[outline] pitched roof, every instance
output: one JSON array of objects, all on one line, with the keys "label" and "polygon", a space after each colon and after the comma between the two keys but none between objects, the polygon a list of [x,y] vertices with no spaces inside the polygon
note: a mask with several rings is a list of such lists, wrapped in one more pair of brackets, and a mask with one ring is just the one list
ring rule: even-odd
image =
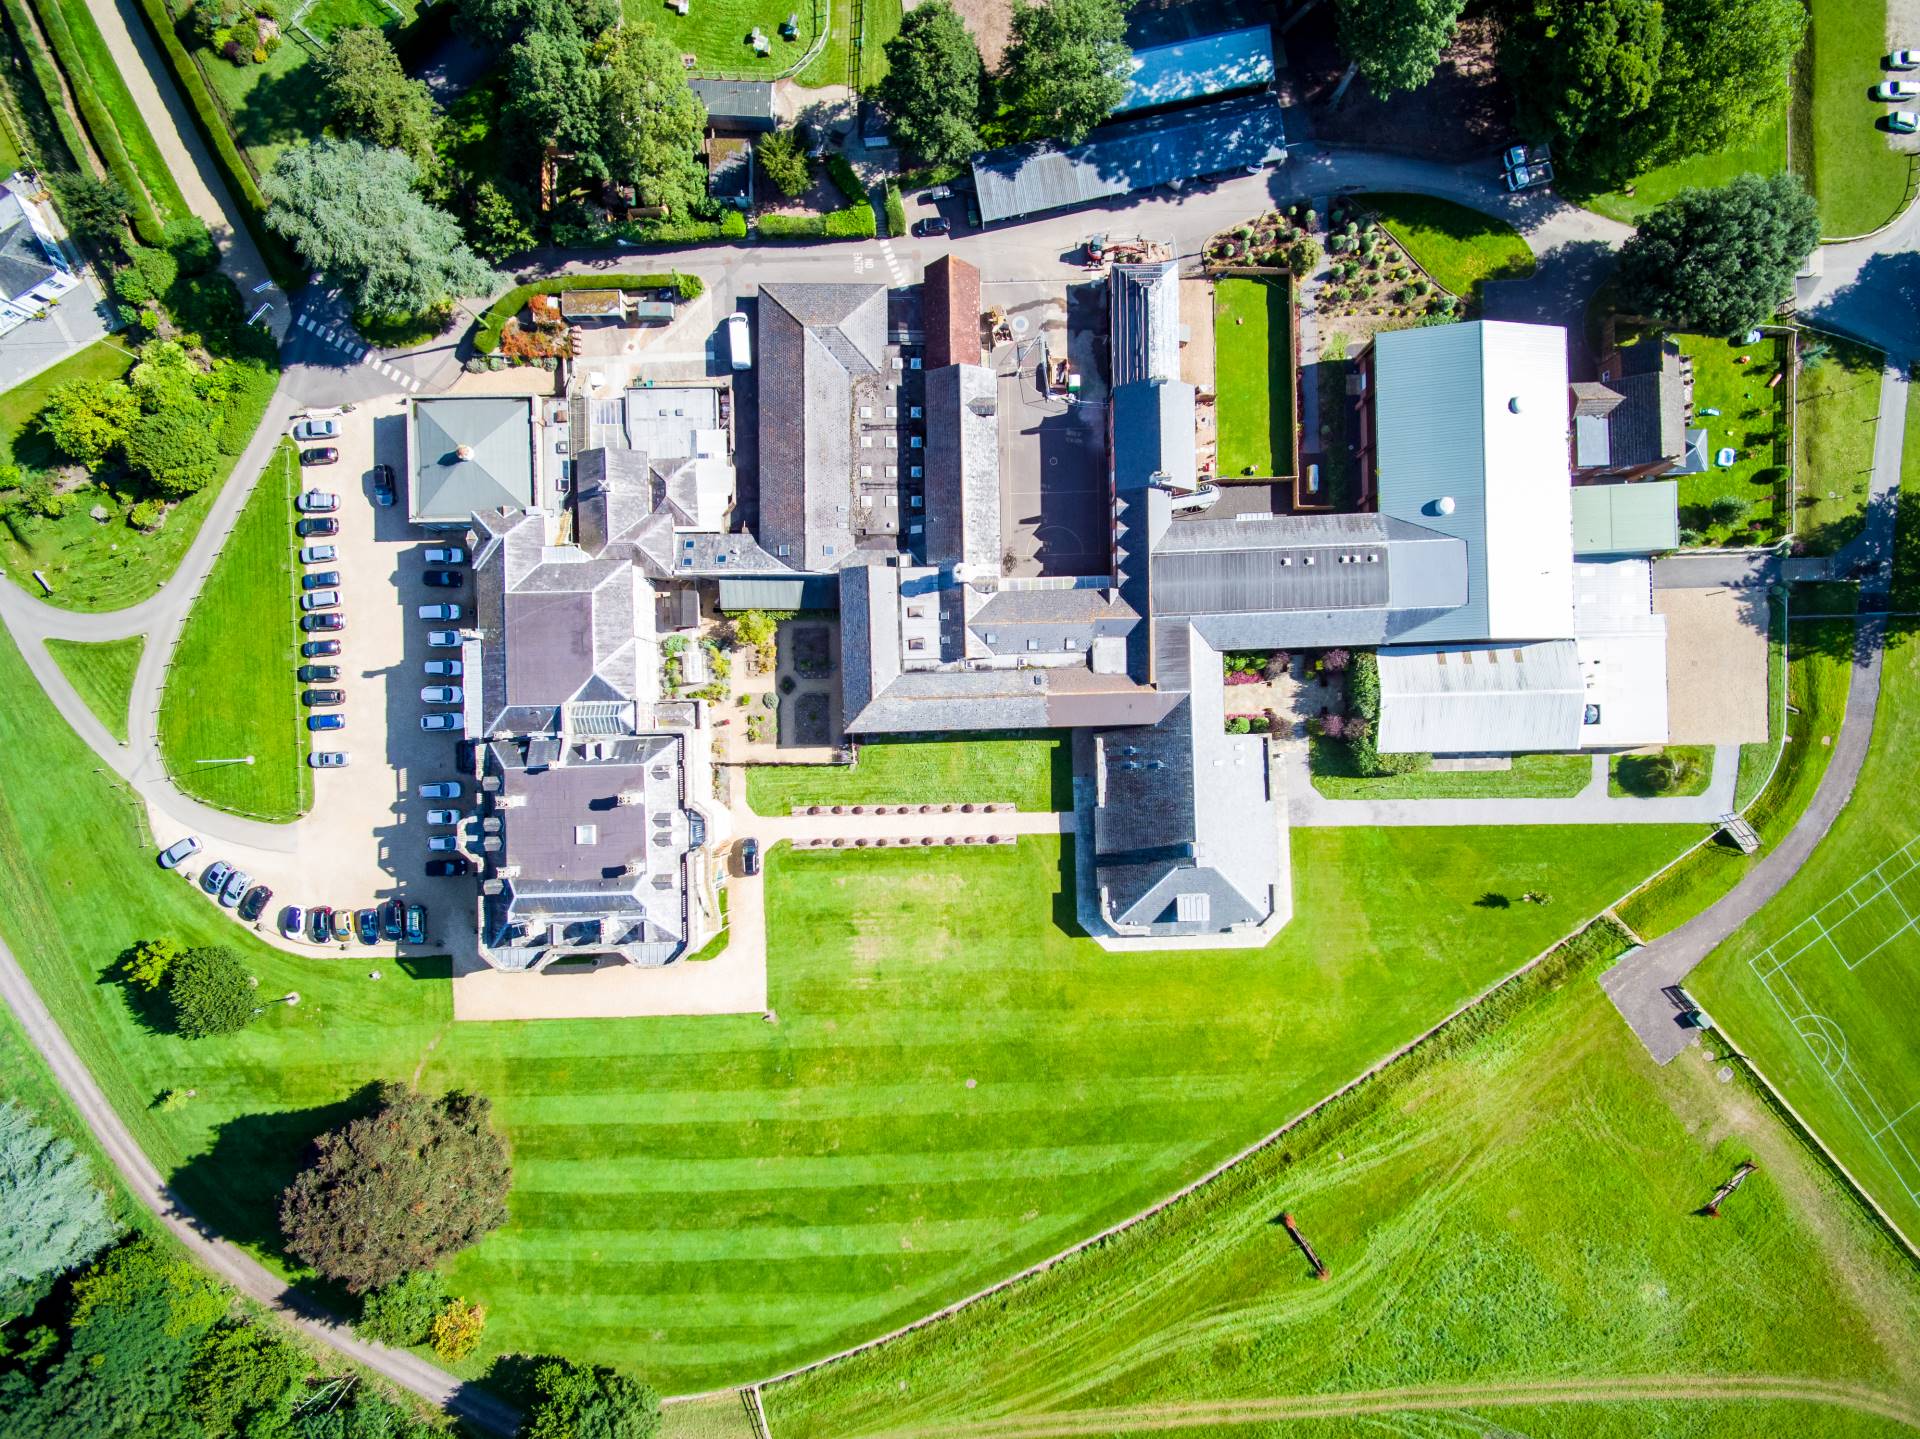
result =
[{"label": "pitched roof", "polygon": [[982,311],[980,272],[968,262],[949,255],[943,255],[926,265],[922,290],[923,326],[926,337],[926,369],[935,370],[954,364],[980,365],[981,359],[980,323]]},{"label": "pitched roof", "polygon": [[415,522],[464,523],[474,511],[508,508],[526,509],[532,505],[534,495],[532,401],[525,397],[466,397],[414,400],[410,438],[411,484],[408,513]]},{"label": "pitched roof", "polygon": [[1571,638],[1513,646],[1395,647],[1378,653],[1381,699],[1377,743],[1382,752],[1495,753],[1579,749],[1586,695],[1575,644]]},{"label": "pitched roof", "polygon": [[60,271],[49,258],[44,244],[32,226],[22,201],[10,191],[0,192],[0,296],[10,300],[18,299]]},{"label": "pitched roof", "polygon": [[926,375],[925,552],[929,564],[963,563],[977,573],[999,574],[1001,528],[998,412],[998,379],[992,371],[976,364],[952,364]]},{"label": "pitched roof", "polygon": [[1112,387],[1153,380],[1179,380],[1180,316],[1178,262],[1115,263],[1110,270],[1110,326],[1112,350]]},{"label": "pitched roof", "polygon": [[1576,486],[1572,493],[1573,555],[1648,554],[1678,547],[1678,481],[1655,480],[1627,483]]},{"label": "pitched roof", "polygon": [[1119,114],[1177,104],[1273,83],[1275,69],[1271,31],[1266,23],[1135,50],[1131,57],[1127,92],[1113,113]]}]

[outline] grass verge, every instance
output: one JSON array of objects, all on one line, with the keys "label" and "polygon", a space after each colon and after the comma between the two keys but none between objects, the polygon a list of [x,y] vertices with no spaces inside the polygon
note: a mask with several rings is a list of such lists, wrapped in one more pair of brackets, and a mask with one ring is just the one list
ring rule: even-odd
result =
[{"label": "grass verge", "polygon": [[1357,202],[1373,210],[1379,223],[1439,286],[1459,296],[1477,295],[1484,281],[1525,278],[1535,271],[1535,257],[1520,233],[1506,222],[1467,207],[1433,197],[1404,193],[1371,193],[1357,197]]},{"label": "grass verge", "polygon": [[46,640],[48,650],[79,695],[114,738],[124,744],[128,739],[130,698],[136,670],[146,641],[142,635],[101,643],[85,643],[54,639]]},{"label": "grass verge", "polygon": [[[171,778],[182,791],[220,808],[266,820],[291,820],[311,807],[312,786],[294,671],[298,661],[296,542],[293,535],[293,501],[301,482],[296,449],[290,440],[280,443],[225,542],[175,648],[162,697],[158,723],[158,746]],[[227,762],[251,754],[252,763]]]},{"label": "grass verge", "polygon": [[1214,329],[1219,474],[1225,477],[1243,476],[1286,477],[1295,472],[1293,295],[1290,281],[1227,276],[1216,283]]},{"label": "grass verge", "polygon": [[1661,166],[1637,177],[1629,190],[1592,191],[1582,187],[1577,177],[1563,176],[1557,190],[1575,203],[1623,223],[1631,224],[1688,188],[1716,189],[1749,172],[1768,176],[1788,169],[1788,131],[1787,106],[1783,104],[1754,135],[1721,151]]},{"label": "grass verge", "polygon": [[1349,747],[1342,742],[1316,738],[1310,741],[1310,770],[1313,787],[1326,798],[1342,800],[1410,800],[1464,798],[1566,798],[1579,794],[1593,779],[1592,757],[1581,754],[1534,754],[1513,756],[1510,769],[1495,771],[1435,771],[1427,768],[1403,775],[1361,776],[1354,770]]},{"label": "grass verge", "polygon": [[1876,349],[1833,337],[1821,336],[1816,343],[1826,350],[1804,365],[1799,379],[1797,429],[1798,535],[1808,554],[1833,554],[1862,530],[1869,495],[1884,354]]},{"label": "grass verge", "polygon": [[789,814],[793,806],[820,805],[1013,802],[1020,811],[1064,811],[1073,809],[1070,743],[1061,735],[1022,736],[991,735],[944,740],[867,740],[861,744],[855,766],[759,765],[747,770],[747,798],[754,813],[775,816]]}]

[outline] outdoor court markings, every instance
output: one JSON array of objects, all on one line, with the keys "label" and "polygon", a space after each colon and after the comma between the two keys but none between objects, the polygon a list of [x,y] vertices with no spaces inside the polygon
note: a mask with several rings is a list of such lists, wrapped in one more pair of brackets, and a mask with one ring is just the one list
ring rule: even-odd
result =
[{"label": "outdoor court markings", "polygon": [[1920,1205],[1920,1159],[1899,1128],[1920,1113],[1920,1098],[1891,1115],[1860,1067],[1869,1057],[1852,1053],[1844,1026],[1815,1008],[1788,969],[1798,962],[1805,972],[1821,969],[1851,975],[1875,955],[1914,930],[1920,916],[1920,838],[1916,836],[1750,961],[1750,966],[1910,1200]]}]

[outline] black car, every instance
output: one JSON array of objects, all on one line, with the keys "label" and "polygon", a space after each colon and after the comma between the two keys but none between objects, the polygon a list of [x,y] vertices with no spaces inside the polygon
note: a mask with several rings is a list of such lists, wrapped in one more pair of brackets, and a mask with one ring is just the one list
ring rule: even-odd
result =
[{"label": "black car", "polygon": [[338,706],[344,703],[344,691],[336,688],[310,688],[303,692],[302,701],[308,708]]},{"label": "black car", "polygon": [[740,842],[739,853],[742,875],[751,876],[757,874],[760,868],[759,846],[756,838],[749,837]]},{"label": "black car", "polygon": [[382,937],[389,940],[399,940],[403,935],[405,918],[403,907],[397,899],[389,899],[380,906],[380,925]]},{"label": "black car", "polygon": [[[324,656],[338,656],[342,651],[341,641],[334,639],[322,639],[303,642],[301,649],[302,656],[308,658]],[[338,668],[333,666],[317,667],[332,670]]]},{"label": "black car", "polygon": [[308,936],[314,943],[325,943],[329,941],[332,931],[332,918],[333,912],[330,907],[318,906],[308,912]]},{"label": "black car", "polygon": [[306,572],[301,578],[301,587],[304,592],[339,586],[340,581],[339,571]]},{"label": "black car", "polygon": [[445,588],[461,586],[463,580],[461,573],[455,570],[433,569],[424,572],[422,578],[424,585]]},{"label": "black car", "polygon": [[373,494],[376,503],[384,508],[395,504],[395,473],[392,466],[383,463],[375,466],[373,474]]},{"label": "black car", "polygon": [[272,890],[264,885],[256,885],[247,892],[237,908],[239,918],[250,923],[256,921],[265,910],[272,898]]},{"label": "black car", "polygon": [[380,936],[379,920],[376,910],[369,908],[363,908],[355,912],[355,921],[358,939],[361,944],[370,945],[377,943]]},{"label": "black car", "polygon": [[300,626],[305,632],[341,630],[345,627],[344,617],[336,611],[323,611],[304,614],[300,617]]},{"label": "black car", "polygon": [[297,536],[304,538],[315,536],[336,536],[339,531],[338,519],[332,517],[322,516],[310,516],[296,520],[295,531]]},{"label": "black car", "polygon": [[340,666],[328,664],[302,664],[297,671],[297,679],[303,683],[322,683],[335,681],[339,678]]},{"label": "black car", "polygon": [[472,871],[472,863],[465,856],[455,855],[429,860],[425,866],[425,873],[430,877],[456,877],[466,875]]},{"label": "black car", "polygon": [[330,465],[338,462],[339,452],[336,447],[326,446],[306,449],[300,452],[300,463],[304,466]]},{"label": "black car", "polygon": [[951,232],[951,221],[943,217],[936,216],[923,219],[915,223],[913,228],[916,235],[923,237],[947,234]]}]

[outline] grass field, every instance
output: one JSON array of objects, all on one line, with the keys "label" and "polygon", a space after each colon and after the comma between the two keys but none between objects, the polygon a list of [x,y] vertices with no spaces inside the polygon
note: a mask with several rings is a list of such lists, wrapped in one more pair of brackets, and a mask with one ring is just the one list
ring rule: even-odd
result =
[{"label": "grass field", "polygon": [[128,738],[129,704],[135,674],[145,643],[144,635],[101,643],[87,643],[49,639],[46,647],[88,707],[115,738],[125,744]]},{"label": "grass field", "polygon": [[1063,734],[1031,737],[976,736],[934,741],[863,741],[855,767],[779,765],[752,767],[747,772],[747,798],[755,814],[788,815],[794,805],[1012,802],[1020,810],[1061,811],[1072,809],[1070,744]]},{"label": "grass field", "polygon": [[1363,777],[1353,771],[1350,749],[1342,742],[1314,738],[1310,751],[1310,773],[1315,790],[1329,798],[1385,800],[1451,798],[1564,798],[1579,794],[1592,780],[1592,758],[1581,754],[1514,755],[1511,768],[1503,771],[1440,772],[1422,770],[1402,775]]},{"label": "grass field", "polygon": [[[683,52],[698,56],[698,70],[767,78],[781,75],[798,62],[812,44],[827,14],[829,0],[797,0],[714,0],[704,4],[695,0],[686,16],[679,15],[662,0],[622,0],[626,19],[651,25]],[[840,70],[835,82],[844,83],[845,58],[844,39],[837,46],[831,38],[821,58],[823,65],[836,53]],[[769,54],[758,56],[746,37],[757,27],[768,37]],[[780,27],[790,14],[797,18],[797,38],[784,39]],[[850,10],[851,0],[831,0],[836,10]]]},{"label": "grass field", "polygon": [[1576,178],[1563,176],[1558,191],[1580,205],[1624,223],[1632,223],[1688,188],[1717,188],[1746,173],[1769,175],[1788,169],[1788,118],[1784,105],[1751,136],[1727,149],[1659,167],[1635,178],[1631,195],[1623,189],[1598,192],[1584,191]]},{"label": "grass field", "polygon": [[[903,10],[902,0],[863,0],[862,38],[859,48],[861,85],[874,86],[887,74],[886,43],[899,31]],[[846,84],[849,50],[853,45],[851,0],[829,0],[831,7],[830,38],[824,51],[795,78],[801,86],[825,86]]]},{"label": "grass field", "polygon": [[1659,752],[1674,760],[1679,767],[1678,782],[1672,789],[1656,790],[1650,786],[1645,763],[1652,755],[1614,755],[1609,757],[1608,778],[1608,795],[1619,798],[1667,797],[1686,797],[1704,794],[1711,785],[1714,754],[1712,746],[1680,746],[1666,746]]},{"label": "grass field", "polygon": [[[451,1283],[490,1309],[484,1354],[556,1352],[630,1365],[671,1393],[742,1381],[904,1322],[1137,1209],[1321,1096],[1597,909],[1686,844],[1690,829],[1310,830],[1294,836],[1295,921],[1269,950],[1113,955],[1059,927],[1071,910],[1071,857],[1051,838],[990,851],[769,856],[770,1002],[780,1017],[453,1026],[445,963],[394,965],[378,985],[363,970],[265,949],[181,881],[159,872],[124,800],[55,717],[0,636],[0,884],[14,899],[0,910],[3,934],[150,1155],[210,1223],[271,1255],[275,1198],[310,1141],[375,1077],[466,1086],[493,1097],[517,1171],[509,1225],[453,1263]],[[150,1031],[104,974],[131,942],[156,933],[237,947],[266,993],[301,992],[238,1036],[191,1043]],[[1552,905],[1477,906],[1487,890],[1551,892]],[[182,1110],[151,1108],[160,1090],[197,1090]]]},{"label": "grass field", "polygon": [[[158,743],[170,775],[181,790],[214,806],[268,820],[290,820],[309,809],[312,797],[311,773],[305,762],[307,744],[293,671],[298,663],[297,596],[293,500],[301,482],[295,446],[283,440],[242,511],[196,601],[173,655],[158,717]],[[202,763],[253,755],[253,763]]]},{"label": "grass field", "polygon": [[1372,193],[1356,197],[1356,203],[1373,210],[1380,224],[1405,248],[1412,259],[1441,287],[1459,296],[1476,295],[1483,281],[1522,278],[1534,273],[1535,259],[1524,239],[1510,224],[1453,202],[1421,195],[1397,193]]},{"label": "grass field", "polygon": [[1861,530],[1869,490],[1884,354],[1846,340],[1822,338],[1829,349],[1825,356],[1803,366],[1798,392],[1797,529],[1809,553],[1832,554]]},{"label": "grass field", "polygon": [[1294,471],[1294,348],[1291,283],[1233,276],[1216,282],[1214,300],[1214,331],[1219,474],[1225,477],[1248,476],[1289,477]]},{"label": "grass field", "polygon": [[1879,228],[1897,215],[1907,197],[1914,163],[1912,157],[1892,150],[1887,133],[1875,129],[1875,122],[1894,107],[1870,99],[1870,88],[1887,77],[1880,64],[1888,48],[1886,0],[1808,0],[1812,21],[1809,46],[1801,57],[1802,83],[1811,87],[1805,110],[1809,114],[1812,175],[1803,177],[1819,203],[1824,234],[1835,237],[1859,235]]},{"label": "grass field", "polygon": [[[772,1431],[785,1439],[894,1435],[1107,1435],[1152,1431],[1305,1435],[1650,1435],[1694,1439],[1725,1433],[1848,1436],[1896,1431],[1842,1405],[1692,1405],[1690,1374],[1797,1375],[1849,1381],[1909,1417],[1920,1405],[1911,1358],[1920,1339],[1920,1281],[1747,1090],[1719,1085],[1696,1053],[1664,1069],[1653,1065],[1592,981],[1599,964],[1625,941],[1601,934],[1574,960],[1518,987],[1480,1023],[1383,1076],[1214,1185],[1131,1231],[948,1321],[763,1393]],[[1762,1166],[1711,1224],[1693,1215],[1740,1161]],[[1320,1283],[1279,1220],[1291,1213],[1332,1273]],[[1550,1379],[1587,1403],[1528,1408],[1530,1381]],[[1608,1392],[1636,1375],[1651,1378],[1635,1403]],[[1517,1404],[1475,1397],[1505,1381],[1521,1390]],[[1242,1423],[1206,1421],[1246,1401]]]},{"label": "grass field", "polygon": [[[1753,345],[1734,345],[1721,338],[1679,333],[1670,337],[1694,364],[1694,423],[1708,429],[1708,457],[1727,446],[1737,451],[1734,465],[1679,476],[1681,525],[1702,535],[1706,544],[1762,544],[1780,534],[1783,512],[1776,504],[1784,499],[1789,480],[1788,455],[1787,379],[1770,389],[1767,382],[1780,371],[1787,354],[1787,341],[1770,333]],[[1743,515],[1730,523],[1714,523],[1704,510],[1721,497],[1732,497],[1747,506]],[[1705,409],[1718,409],[1718,415],[1703,415]]]}]

